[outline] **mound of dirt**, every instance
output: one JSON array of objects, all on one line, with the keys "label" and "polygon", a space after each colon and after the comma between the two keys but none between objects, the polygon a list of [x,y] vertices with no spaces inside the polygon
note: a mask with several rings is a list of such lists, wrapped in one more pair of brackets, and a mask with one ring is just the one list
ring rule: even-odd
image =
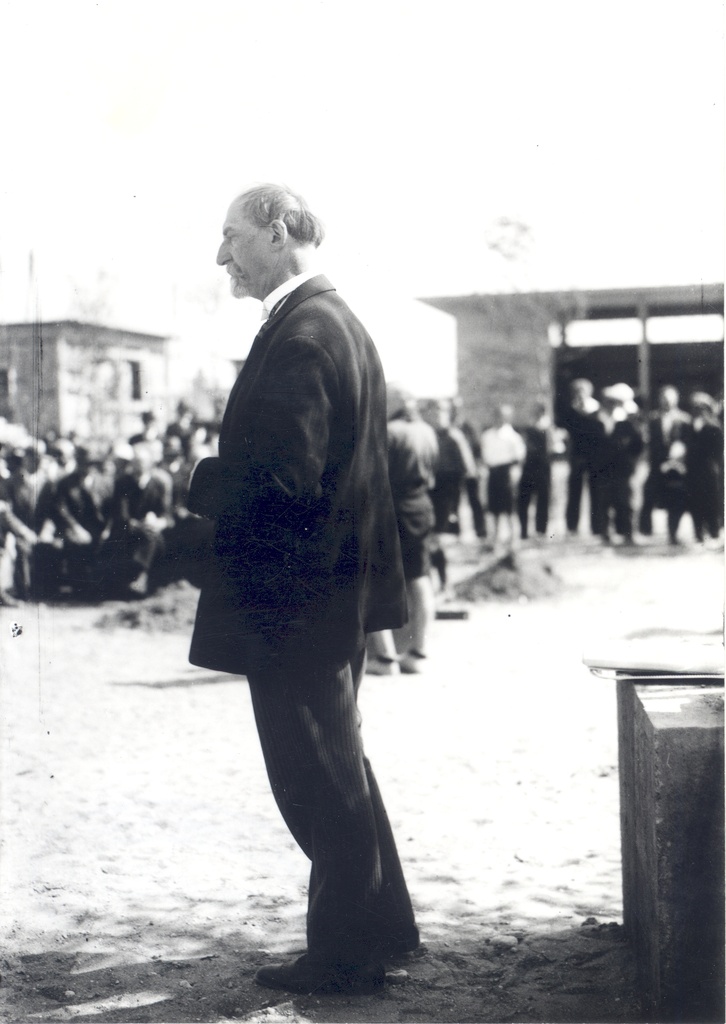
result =
[{"label": "mound of dirt", "polygon": [[[562,591],[564,583],[549,561],[542,558],[525,557],[510,553],[459,580],[452,588],[456,598],[471,603],[487,601],[527,601],[555,595]],[[104,630],[119,628],[157,632],[191,632],[194,622],[199,593],[198,588],[186,581],[179,581],[168,585],[145,599],[109,603],[94,624],[96,628]]]},{"label": "mound of dirt", "polygon": [[199,590],[186,581],[181,581],[169,585],[151,596],[139,601],[113,603],[94,623],[95,627],[101,629],[126,628],[157,632],[190,632],[194,623],[199,594]]},{"label": "mound of dirt", "polygon": [[525,559],[514,553],[508,553],[455,585],[454,591],[457,598],[471,602],[496,600],[509,601],[525,601],[555,595],[563,589],[564,584],[548,560],[529,558]]}]

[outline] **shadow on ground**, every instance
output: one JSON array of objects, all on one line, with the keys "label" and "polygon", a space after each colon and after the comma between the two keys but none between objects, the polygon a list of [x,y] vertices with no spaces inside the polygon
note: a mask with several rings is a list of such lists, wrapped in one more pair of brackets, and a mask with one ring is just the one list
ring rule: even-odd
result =
[{"label": "shadow on ground", "polygon": [[[257,967],[280,957],[240,930],[212,938],[202,930],[186,929],[183,935],[154,936],[164,953],[152,953],[148,935],[151,925],[140,912],[126,920],[121,934],[65,934],[57,948],[4,960],[3,975],[8,1021],[157,1022],[217,1021],[221,1020],[327,1022],[520,1022],[624,1022],[641,1020],[636,1005],[631,959],[620,925],[591,920],[577,929],[483,936],[465,925],[442,940],[435,937],[419,952],[397,962],[399,980],[375,995],[296,996],[259,987],[253,980]],[[12,1016],[13,998],[23,1007],[21,1016]]]}]

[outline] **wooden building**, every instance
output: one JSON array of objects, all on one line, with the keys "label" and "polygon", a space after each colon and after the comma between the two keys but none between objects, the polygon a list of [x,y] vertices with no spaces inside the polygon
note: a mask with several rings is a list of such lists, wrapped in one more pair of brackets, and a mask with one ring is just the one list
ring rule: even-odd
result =
[{"label": "wooden building", "polygon": [[109,441],[127,437],[138,429],[141,412],[165,410],[168,392],[168,337],[72,321],[0,324],[0,416],[9,422],[20,424],[33,435],[41,437],[51,432],[61,435],[75,434],[81,438]]}]

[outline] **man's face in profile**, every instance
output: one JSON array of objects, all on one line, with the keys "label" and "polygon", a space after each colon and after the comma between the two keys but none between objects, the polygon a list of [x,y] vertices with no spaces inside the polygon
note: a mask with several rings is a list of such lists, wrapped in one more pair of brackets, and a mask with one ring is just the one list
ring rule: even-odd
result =
[{"label": "man's face in profile", "polygon": [[259,227],[247,218],[240,203],[236,201],[230,207],[223,228],[223,240],[217,256],[217,263],[221,266],[225,266],[231,279],[231,290],[235,298],[253,297],[261,300],[272,290],[268,285],[273,254],[271,246],[272,232],[270,228]]}]

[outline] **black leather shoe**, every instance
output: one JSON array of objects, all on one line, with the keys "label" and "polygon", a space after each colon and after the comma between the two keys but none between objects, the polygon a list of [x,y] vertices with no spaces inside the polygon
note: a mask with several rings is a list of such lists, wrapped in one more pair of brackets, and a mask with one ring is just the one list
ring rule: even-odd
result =
[{"label": "black leather shoe", "polygon": [[286,964],[273,964],[260,968],[255,975],[255,981],[259,984],[270,988],[281,989],[300,994],[329,993],[365,994],[379,990],[385,985],[385,972],[382,964],[374,963],[363,965],[354,965],[327,964],[313,961],[305,954],[293,962]]},{"label": "black leather shoe", "polygon": [[416,928],[405,936],[399,935],[382,939],[376,948],[376,953],[382,960],[394,959],[417,951],[423,949],[420,943],[418,931]]}]

